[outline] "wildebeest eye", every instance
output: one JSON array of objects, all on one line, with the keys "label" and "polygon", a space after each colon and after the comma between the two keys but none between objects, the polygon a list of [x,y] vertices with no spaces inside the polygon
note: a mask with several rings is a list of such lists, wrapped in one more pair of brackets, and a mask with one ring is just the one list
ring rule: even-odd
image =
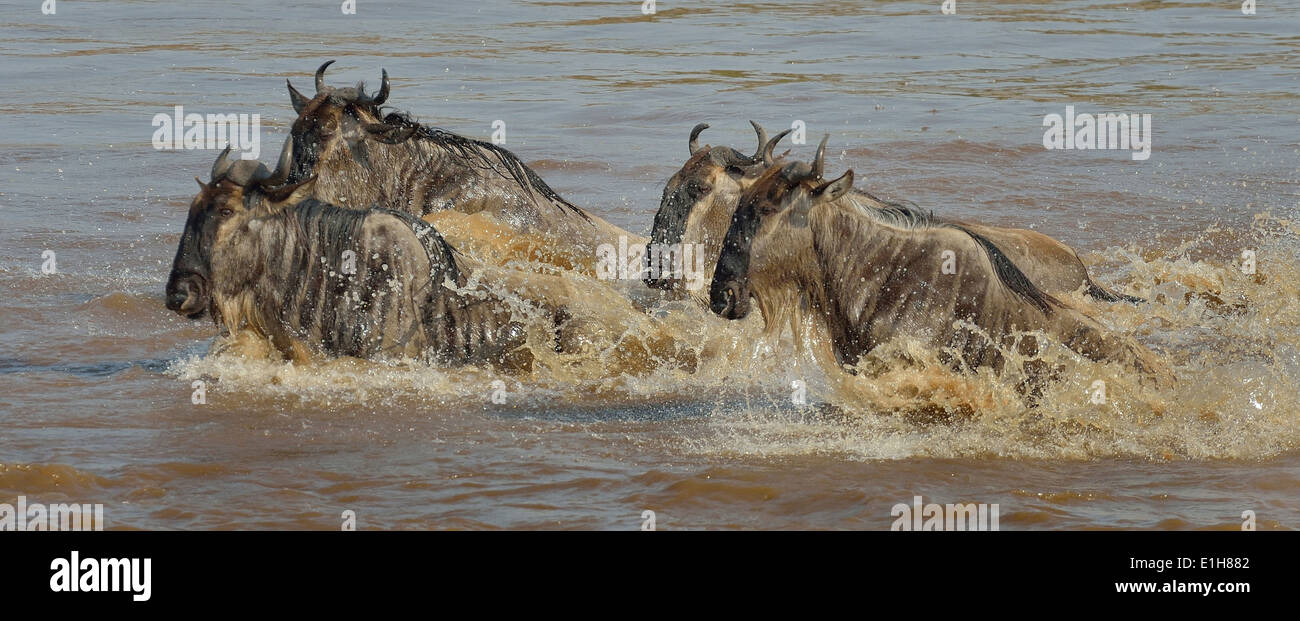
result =
[{"label": "wildebeest eye", "polygon": [[233,214],[233,210],[229,208],[223,208],[219,211],[220,217],[228,217]]},{"label": "wildebeest eye", "polygon": [[706,194],[712,191],[713,187],[711,184],[699,182],[692,182],[688,185],[688,189],[697,196]]}]

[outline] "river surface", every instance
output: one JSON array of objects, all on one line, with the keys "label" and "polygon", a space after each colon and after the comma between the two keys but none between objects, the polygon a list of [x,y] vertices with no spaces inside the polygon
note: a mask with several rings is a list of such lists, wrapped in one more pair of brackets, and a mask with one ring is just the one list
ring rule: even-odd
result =
[{"label": "river surface", "polygon": [[[55,15],[43,15],[38,1],[5,1],[1,22],[0,288],[0,501],[103,503],[108,529],[338,529],[347,510],[363,529],[638,529],[649,509],[659,529],[889,529],[895,503],[997,503],[1001,529],[1238,529],[1251,510],[1260,529],[1300,528],[1300,1],[1261,2],[1250,17],[1232,2],[966,2],[944,16],[938,2],[659,2],[652,17],[635,1],[359,1],[356,16],[329,2],[58,2]],[[332,85],[392,76],[390,105],[427,123],[483,140],[503,120],[507,145],[565,197],[636,233],[648,234],[665,181],[686,160],[689,128],[708,121],[702,141],[753,150],[752,118],[775,131],[801,120],[809,139],[794,154],[808,160],[822,133],[830,133],[828,176],[853,167],[860,187],[955,218],[1036,229],[1073,245],[1103,285],[1150,299],[1147,305],[1096,305],[1090,314],[1150,347],[1174,367],[1180,385],[1165,391],[1144,390],[1116,368],[1061,359],[1067,371],[1033,408],[995,377],[952,375],[903,344],[877,356],[878,369],[847,381],[825,374],[785,336],[776,341],[679,303],[651,310],[683,339],[708,344],[695,368],[620,365],[601,352],[574,368],[542,367],[527,375],[342,361],[297,366],[215,351],[216,326],[165,310],[162,291],[198,176],[205,180],[217,151],[153,149],[153,115],[173,111],[260,114],[262,161],[272,162],[293,118],[284,79],[310,94],[315,66],[330,58]],[[1135,161],[1127,150],[1047,150],[1042,120],[1067,109],[1152,115],[1150,159]],[[1089,389],[1105,380],[1109,398],[1094,404]],[[806,386],[806,406],[791,399],[794,381]],[[1242,271],[1245,251],[1254,253],[1256,273]],[[195,381],[204,382],[206,403],[194,404]]]}]

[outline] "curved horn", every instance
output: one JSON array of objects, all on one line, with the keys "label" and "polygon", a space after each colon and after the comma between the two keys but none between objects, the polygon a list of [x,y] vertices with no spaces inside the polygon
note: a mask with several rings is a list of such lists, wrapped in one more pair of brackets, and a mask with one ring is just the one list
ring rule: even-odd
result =
[{"label": "curved horn", "polygon": [[322,64],[315,72],[315,86],[318,95],[325,87],[324,76],[325,69],[336,61],[330,60]]},{"label": "curved horn", "polygon": [[291,103],[295,111],[296,112],[301,113],[308,103],[309,103],[310,99],[303,95],[296,89],[292,85],[290,81],[286,78],[286,83],[291,99]]},{"label": "curved horn", "polygon": [[754,155],[749,158],[755,163],[759,162],[765,151],[765,146],[768,141],[767,133],[763,127],[753,120],[749,121],[754,128],[757,134],[757,139],[758,145],[754,154]]},{"label": "curved horn", "polygon": [[239,160],[232,165],[226,174],[228,179],[238,185],[246,187],[270,177],[272,173],[262,163],[256,160]]},{"label": "curved horn", "polygon": [[228,145],[222,152],[215,161],[211,170],[210,177],[210,181],[215,181],[226,174],[232,164],[229,157],[232,148]]},{"label": "curved horn", "polygon": [[704,130],[710,127],[710,125],[706,123],[699,123],[691,130],[688,144],[690,153],[692,155],[696,154],[700,148],[697,140],[700,133]]},{"label": "curved horn", "polygon": [[389,96],[390,90],[390,81],[386,69],[381,69],[382,73],[381,87],[378,93],[372,98],[371,102],[377,106],[383,104]]},{"label": "curved horn", "polygon": [[824,171],[824,160],[825,148],[829,138],[829,134],[825,134],[818,147],[812,168],[812,179],[821,179]]},{"label": "curved horn", "polygon": [[269,176],[262,180],[262,184],[265,186],[281,185],[287,181],[292,165],[292,142],[293,138],[291,134],[286,140],[282,149],[276,168]]},{"label": "curved horn", "polygon": [[782,139],[793,131],[793,129],[787,129],[778,134],[764,145],[762,152],[762,160],[764,164],[769,166],[773,165],[775,161],[774,152],[775,147]]}]

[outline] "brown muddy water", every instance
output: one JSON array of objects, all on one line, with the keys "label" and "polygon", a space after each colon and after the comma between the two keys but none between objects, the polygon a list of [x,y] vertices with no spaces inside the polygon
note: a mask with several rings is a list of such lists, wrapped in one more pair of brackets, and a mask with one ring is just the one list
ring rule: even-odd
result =
[{"label": "brown muddy water", "polygon": [[[639,1],[361,1],[356,16],[329,2],[61,2],[50,16],[34,1],[7,3],[3,15],[0,186],[0,501],[103,503],[109,529],[337,529],[343,510],[356,511],[359,528],[637,529],[650,509],[660,529],[888,529],[896,502],[998,503],[1002,529],[1236,529],[1252,510],[1262,530],[1300,526],[1300,3],[1262,1],[1249,17],[1233,2],[966,2],[949,16],[935,2],[658,2],[655,17],[642,16]],[[1033,228],[1072,244],[1104,285],[1152,300],[1146,306],[1091,305],[1088,312],[1160,353],[1176,369],[1181,385],[1164,393],[1143,389],[1118,369],[1048,353],[1066,369],[1034,409],[999,379],[948,373],[905,338],[875,353],[850,381],[822,372],[790,337],[765,338],[751,321],[731,324],[682,303],[663,302],[650,313],[695,351],[694,371],[626,351],[595,351],[585,360],[543,363],[526,375],[341,361],[296,366],[217,350],[217,328],[167,312],[162,290],[198,175],[206,179],[216,150],[155,151],[151,118],[183,104],[188,112],[261,114],[262,160],[272,161],[293,117],[283,80],[309,91],[314,67],[333,57],[332,84],[378,79],[381,66],[393,76],[392,106],[445,129],[487,140],[496,119],[506,122],[506,144],[569,199],[636,233],[647,234],[665,181],[685,160],[690,126],[710,122],[702,141],[752,149],[748,118],[778,129],[803,120],[811,143],[792,147],[807,160],[819,135],[829,131],[828,175],[854,167],[861,187],[956,218]],[[1046,150],[1042,119],[1066,109],[1152,115],[1151,158],[1134,161],[1126,150]],[[805,381],[808,405],[793,405],[794,381]],[[206,404],[192,404],[194,381],[206,382]],[[1089,399],[1097,380],[1107,382],[1104,404]],[[1256,274],[1241,270],[1246,250],[1256,253]],[[43,273],[44,252],[53,251],[58,272]]]}]

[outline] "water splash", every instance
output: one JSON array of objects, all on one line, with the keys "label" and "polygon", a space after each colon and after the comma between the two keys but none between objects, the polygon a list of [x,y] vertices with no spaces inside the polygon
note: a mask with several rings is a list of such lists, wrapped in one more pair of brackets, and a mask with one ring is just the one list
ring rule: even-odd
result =
[{"label": "water splash", "polygon": [[[334,359],[304,366],[275,360],[245,343],[176,362],[169,372],[183,379],[213,378],[225,392],[260,394],[316,408],[358,402],[440,409],[489,404],[494,382],[503,382],[512,396],[508,407],[535,412],[598,405],[653,409],[688,407],[706,419],[704,433],[682,438],[679,449],[692,454],[784,456],[827,453],[865,460],[919,457],[975,457],[1085,459],[1119,457],[1155,460],[1264,459],[1300,447],[1300,248],[1300,225],[1262,213],[1249,231],[1227,234],[1214,228],[1165,252],[1114,247],[1088,257],[1098,272],[1125,291],[1149,298],[1147,305],[1098,304],[1079,294],[1064,300],[1085,310],[1112,329],[1141,341],[1168,361],[1180,379],[1176,388],[1158,389],[1143,385],[1121,365],[1088,361],[1057,345],[1027,356],[1004,350],[1009,363],[1000,376],[987,369],[960,374],[941,362],[939,353],[905,337],[884,344],[856,363],[853,376],[828,365],[825,339],[813,320],[796,321],[796,330],[764,330],[759,318],[727,323],[692,303],[659,301],[646,309],[625,310],[577,352],[557,353],[544,342],[531,342],[536,364],[524,375],[504,375],[482,368],[445,369],[409,362],[383,363]],[[576,315],[606,321],[600,314],[615,299],[628,304],[608,283],[539,267],[561,279]],[[1052,370],[1053,381],[1030,391],[1023,365],[1030,361]],[[1257,273],[1244,274],[1236,259],[1243,244],[1256,250]],[[792,383],[804,382],[809,405],[794,404]],[[1098,381],[1104,383],[1104,398],[1097,400]]]}]

